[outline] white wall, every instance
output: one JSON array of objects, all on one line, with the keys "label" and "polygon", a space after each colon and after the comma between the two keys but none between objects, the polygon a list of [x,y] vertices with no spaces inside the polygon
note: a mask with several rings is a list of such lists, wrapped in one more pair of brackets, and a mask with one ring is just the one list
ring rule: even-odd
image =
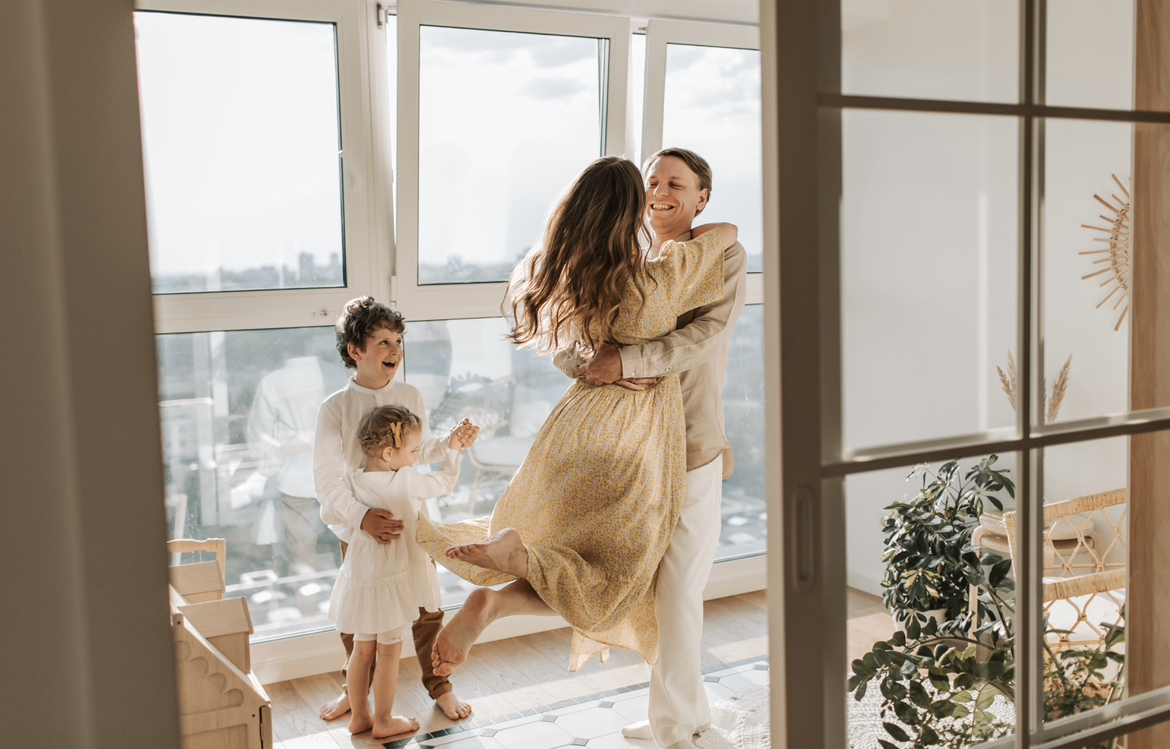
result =
[{"label": "white wall", "polygon": [[[1017,123],[1011,118],[853,111],[843,116],[842,272],[844,443],[849,449],[1011,427],[1015,420],[994,368],[1006,366],[1006,351],[1016,351]],[[1102,247],[1081,224],[1100,223],[1094,193],[1118,193],[1109,175],[1129,178],[1132,128],[1122,125],[1053,121],[1047,127],[1042,273],[1044,372],[1050,384],[1068,355],[1073,355],[1069,388],[1059,415],[1060,421],[1123,412],[1128,401],[1128,323],[1114,333],[1115,314],[1094,308],[1105,293],[1081,277],[1095,268],[1079,251]],[[1015,102],[1018,37],[1016,3],[1003,0],[844,0],[843,79],[845,93]],[[1069,0],[1050,4],[1050,102],[1078,106],[1128,106],[1132,101],[1133,3]],[[875,592],[882,573],[880,520],[885,506],[917,490],[904,481],[908,468],[850,477],[846,484],[849,583]],[[1125,439],[1049,449],[1045,465],[1045,498],[1054,501],[1125,486],[1128,465]],[[1014,456],[1001,456],[1001,463],[1014,468]]]},{"label": "white wall", "polygon": [[8,0],[0,4],[0,205],[0,351],[0,464],[4,480],[5,535],[0,550],[3,584],[0,747],[171,747],[179,745],[173,658],[167,615],[165,538],[153,336],[138,121],[131,0],[61,3],[50,0]]}]

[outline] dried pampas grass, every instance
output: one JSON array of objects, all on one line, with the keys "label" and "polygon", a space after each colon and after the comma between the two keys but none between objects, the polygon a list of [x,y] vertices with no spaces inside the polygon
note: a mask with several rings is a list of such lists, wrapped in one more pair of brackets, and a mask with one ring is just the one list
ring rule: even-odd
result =
[{"label": "dried pampas grass", "polygon": [[[1050,398],[1048,393],[1047,378],[1044,379],[1045,421],[1052,422],[1056,420],[1069,384],[1072,354],[1070,354],[1059,373],[1054,384]],[[999,376],[1002,388],[1008,398],[1013,410],[1016,410],[1017,374],[1016,365],[1012,353],[1007,351],[1007,373],[997,365],[996,369]]]}]

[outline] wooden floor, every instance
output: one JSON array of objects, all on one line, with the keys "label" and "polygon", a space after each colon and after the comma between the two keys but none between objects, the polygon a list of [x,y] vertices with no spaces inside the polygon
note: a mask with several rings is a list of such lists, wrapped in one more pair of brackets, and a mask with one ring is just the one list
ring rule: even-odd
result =
[{"label": "wooden floor", "polygon": [[[563,629],[477,645],[468,661],[452,679],[458,693],[472,704],[478,718],[493,718],[566,700],[583,698],[623,686],[647,682],[649,669],[637,655],[614,649],[606,665],[593,660],[577,674],[567,672],[571,630]],[[340,692],[341,675],[334,673],[266,685],[273,704],[275,744],[282,749],[334,749],[338,747],[372,749],[383,745],[366,734],[354,737],[347,732],[348,719],[325,723],[317,716],[320,705]],[[758,592],[706,602],[701,667],[706,669],[768,655],[765,593]],[[849,660],[861,656],[876,639],[887,637],[893,627],[879,599],[867,594],[849,590]],[[418,718],[423,734],[454,725],[433,704],[421,686],[418,662],[412,658],[402,660],[395,713]]]}]

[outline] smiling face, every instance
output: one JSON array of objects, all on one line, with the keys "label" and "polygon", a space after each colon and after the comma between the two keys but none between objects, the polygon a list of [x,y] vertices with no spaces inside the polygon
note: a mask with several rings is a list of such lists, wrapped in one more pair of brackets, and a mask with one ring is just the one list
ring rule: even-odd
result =
[{"label": "smiling face", "polygon": [[348,351],[355,362],[357,373],[354,379],[359,386],[377,390],[386,386],[396,375],[403,358],[403,333],[384,327],[378,329],[364,341],[364,349],[359,349],[355,344],[349,344]]},{"label": "smiling face", "polygon": [[647,193],[647,210],[649,222],[657,243],[676,238],[690,231],[695,217],[707,204],[709,193],[707,189],[701,189],[699,176],[689,168],[685,161],[675,156],[663,156],[654,162],[648,170],[646,179]]},{"label": "smiling face", "polygon": [[405,467],[414,466],[419,456],[421,440],[421,430],[412,430],[403,435],[403,446],[399,449],[388,447],[384,448],[380,457],[389,470],[397,471]]}]

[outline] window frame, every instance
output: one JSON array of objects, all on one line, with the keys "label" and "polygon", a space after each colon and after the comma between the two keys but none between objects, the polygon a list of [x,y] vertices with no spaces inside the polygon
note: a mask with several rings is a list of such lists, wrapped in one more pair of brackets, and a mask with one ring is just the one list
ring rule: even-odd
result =
[{"label": "window frame", "polygon": [[[760,27],[720,23],[708,23],[685,21],[649,20],[646,29],[646,61],[642,132],[641,138],[643,158],[662,149],[666,81],[667,49],[669,44],[681,44],[697,46],[753,50],[760,51]],[[763,271],[748,272],[746,304],[764,304]]]},{"label": "window frame", "polygon": [[[419,284],[418,212],[419,154],[418,142],[419,116],[419,30],[422,25],[609,39],[609,59],[605,96],[606,126],[602,154],[623,155],[632,139],[628,137],[630,42],[634,29],[631,17],[438,1],[401,0],[397,3],[398,55],[397,157],[398,165],[397,186],[408,185],[411,189],[400,189],[397,206],[398,225],[393,278],[390,299],[408,319],[461,319],[499,315],[506,283]],[[374,95],[385,97],[385,87]]]},{"label": "window frame", "polygon": [[[1017,586],[1015,732],[977,746],[989,749],[1074,749],[1170,720],[1170,687],[1163,687],[1087,712],[1044,723],[1042,651],[1043,448],[1170,430],[1170,407],[1046,425],[1043,416],[1042,246],[1040,232],[1044,207],[1044,124],[1051,119],[1170,124],[1170,112],[1050,106],[1044,102],[1044,24],[1049,0],[1019,0],[1019,103],[841,94],[840,7],[810,0],[795,2],[762,1],[765,195],[766,257],[779,261],[766,266],[765,290],[769,305],[765,325],[767,439],[781,466],[768,474],[769,537],[775,544],[767,568],[779,595],[769,597],[769,630],[774,664],[784,663],[785,682],[770,694],[774,746],[844,746],[846,742],[845,539],[844,477],[950,459],[1016,452],[1018,457],[1016,477],[1019,547],[1013,555],[1021,581]],[[1017,341],[1019,377],[1017,420],[1014,428],[847,451],[842,448],[840,290],[841,113],[856,109],[1005,116],[1018,118],[1019,227]]]},{"label": "window frame", "polygon": [[378,228],[386,225],[372,189],[375,167],[371,138],[373,123],[368,91],[370,83],[366,4],[361,0],[138,0],[136,11],[287,21],[332,23],[336,30],[337,82],[341,140],[345,285],[340,287],[153,294],[157,334],[321,326],[331,323],[347,300],[371,290],[384,296],[386,257],[374,250],[384,241]]},{"label": "window frame", "polygon": [[[388,301],[411,321],[499,318],[504,283],[417,285],[417,241],[409,251],[414,287],[402,283],[403,257],[408,255],[402,225],[396,234],[395,190],[397,185],[391,146],[397,141],[398,170],[405,178],[409,173],[407,154],[413,154],[414,182],[417,186],[417,29],[420,22],[458,27],[606,38],[610,40],[605,155],[623,155],[634,146],[633,133],[644,124],[631,121],[631,75],[648,75],[648,69],[633,70],[630,57],[633,35],[648,26],[646,18],[620,12],[575,13],[549,5],[538,8],[423,0],[378,3],[372,0],[136,0],[135,11],[333,23],[337,29],[338,97],[346,171],[343,179],[346,286],[320,289],[286,289],[153,295],[156,335],[331,326],[346,301],[366,293]],[[336,657],[334,631],[317,628],[255,642],[254,665],[271,681],[321,673],[332,668]],[[717,560],[704,594],[705,601],[764,589],[768,551]],[[392,109],[387,86],[387,45],[383,20],[394,14],[398,25],[398,107]],[[403,23],[415,11],[414,60],[410,76],[403,74]],[[491,640],[565,626],[552,617],[536,629],[517,621],[492,632]],[[722,32],[730,28],[738,35],[756,28],[713,22],[687,22],[678,25]],[[759,274],[748,274],[748,304],[763,304],[762,282]],[[404,119],[404,91],[412,92],[414,118]],[[417,189],[403,190],[400,198],[413,199],[417,227]],[[407,150],[405,129],[410,122],[415,141]]]}]

